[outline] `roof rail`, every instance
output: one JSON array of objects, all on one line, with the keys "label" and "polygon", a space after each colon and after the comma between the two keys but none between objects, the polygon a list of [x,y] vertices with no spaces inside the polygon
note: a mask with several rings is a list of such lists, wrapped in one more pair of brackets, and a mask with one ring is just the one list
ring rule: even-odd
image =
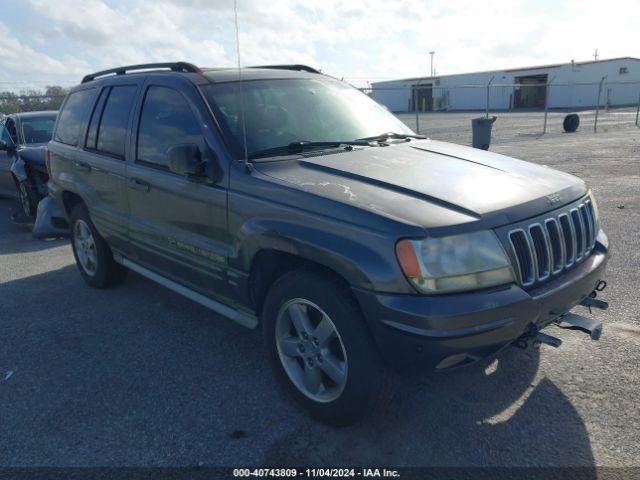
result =
[{"label": "roof rail", "polygon": [[154,63],[134,65],[119,67],[90,74],[83,77],[81,83],[85,83],[96,79],[97,78],[109,75],[123,75],[129,72],[140,70],[159,69],[169,69],[176,72],[182,72],[201,73],[200,68],[190,63],[184,62],[169,62],[165,63]]},{"label": "roof rail", "polygon": [[277,69],[299,71],[305,71],[311,73],[322,74],[319,70],[309,66],[301,64],[285,64],[281,65],[275,65],[253,66],[248,68],[265,69]]}]

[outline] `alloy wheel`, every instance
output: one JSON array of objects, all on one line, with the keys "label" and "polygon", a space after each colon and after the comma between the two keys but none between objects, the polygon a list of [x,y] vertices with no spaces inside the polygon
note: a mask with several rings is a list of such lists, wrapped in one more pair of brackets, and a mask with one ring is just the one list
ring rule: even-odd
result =
[{"label": "alloy wheel", "polygon": [[275,331],[278,354],[283,368],[296,388],[309,398],[318,402],[331,402],[340,396],[347,382],[348,365],[346,351],[338,330],[332,320],[320,307],[305,299],[296,298],[288,301],[280,308],[276,321]]},{"label": "alloy wheel", "polygon": [[95,275],[97,268],[97,253],[95,241],[88,225],[85,221],[78,219],[74,226],[74,244],[79,263],[85,272],[86,273],[91,276]]}]

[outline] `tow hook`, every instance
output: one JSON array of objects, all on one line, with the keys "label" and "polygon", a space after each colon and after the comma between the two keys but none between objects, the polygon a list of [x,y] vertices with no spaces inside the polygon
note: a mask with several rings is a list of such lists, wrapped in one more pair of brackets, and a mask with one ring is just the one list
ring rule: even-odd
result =
[{"label": "tow hook", "polygon": [[594,297],[590,296],[584,298],[580,304],[580,305],[588,307],[589,309],[593,308],[591,307],[599,309],[604,310],[608,309],[608,303],[604,301],[596,299],[594,295]]},{"label": "tow hook", "polygon": [[589,313],[592,313],[592,307],[599,309],[604,310],[608,309],[608,303],[604,301],[596,299],[598,292],[602,292],[607,286],[607,282],[600,280],[593,291],[586,297],[580,302],[580,305],[587,307],[589,309]]},{"label": "tow hook", "polygon": [[561,346],[562,340],[556,337],[547,334],[540,331],[538,331],[533,340],[533,348],[539,349],[542,343],[557,348]]},{"label": "tow hook", "polygon": [[575,330],[579,330],[589,334],[592,340],[599,340],[602,332],[602,322],[576,314],[571,313],[567,313],[556,320],[555,323],[559,328]]},{"label": "tow hook", "polygon": [[526,349],[530,347],[530,346],[535,349],[539,349],[542,343],[557,348],[561,346],[562,340],[558,338],[542,332],[534,328],[530,332],[520,337],[514,344],[517,348]]}]

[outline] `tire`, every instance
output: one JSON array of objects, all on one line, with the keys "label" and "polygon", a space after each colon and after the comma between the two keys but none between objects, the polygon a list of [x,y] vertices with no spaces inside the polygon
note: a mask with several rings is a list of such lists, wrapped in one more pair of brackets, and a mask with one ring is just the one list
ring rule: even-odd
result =
[{"label": "tire", "polygon": [[17,191],[23,214],[27,217],[35,218],[37,211],[37,206],[40,200],[40,198],[35,188],[27,180],[20,182],[16,182]]},{"label": "tire", "polygon": [[91,220],[85,204],[78,204],[72,210],[70,218],[71,243],[77,266],[85,282],[91,286],[98,288],[110,287],[122,283],[126,277],[127,269],[114,261],[112,252],[106,242],[100,235]]},{"label": "tire", "polygon": [[[383,365],[360,310],[348,289],[340,281],[322,273],[306,270],[297,270],[285,275],[276,281],[268,293],[263,307],[262,318],[266,346],[272,366],[279,381],[291,395],[311,416],[325,423],[340,426],[352,424],[361,419],[379,405],[385,390],[389,373]],[[306,318],[308,339],[303,339],[292,312],[303,312],[302,318]],[[335,331],[324,344],[314,344],[314,339],[325,337],[330,325]],[[320,388],[316,388],[319,376]],[[322,323],[324,328],[316,328]]]},{"label": "tire", "polygon": [[580,122],[580,117],[576,114],[569,114],[564,118],[563,123],[563,128],[565,132],[570,133],[574,132],[578,129]]}]

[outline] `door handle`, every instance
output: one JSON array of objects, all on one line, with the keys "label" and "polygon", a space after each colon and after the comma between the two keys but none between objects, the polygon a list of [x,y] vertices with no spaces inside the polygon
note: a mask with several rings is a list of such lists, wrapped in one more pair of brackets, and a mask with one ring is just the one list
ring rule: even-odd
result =
[{"label": "door handle", "polygon": [[150,190],[150,184],[139,179],[135,178],[130,178],[128,182],[129,188],[140,191],[147,192]]},{"label": "door handle", "polygon": [[80,170],[87,173],[91,171],[91,166],[86,163],[82,162],[75,162],[74,165],[77,170]]}]

